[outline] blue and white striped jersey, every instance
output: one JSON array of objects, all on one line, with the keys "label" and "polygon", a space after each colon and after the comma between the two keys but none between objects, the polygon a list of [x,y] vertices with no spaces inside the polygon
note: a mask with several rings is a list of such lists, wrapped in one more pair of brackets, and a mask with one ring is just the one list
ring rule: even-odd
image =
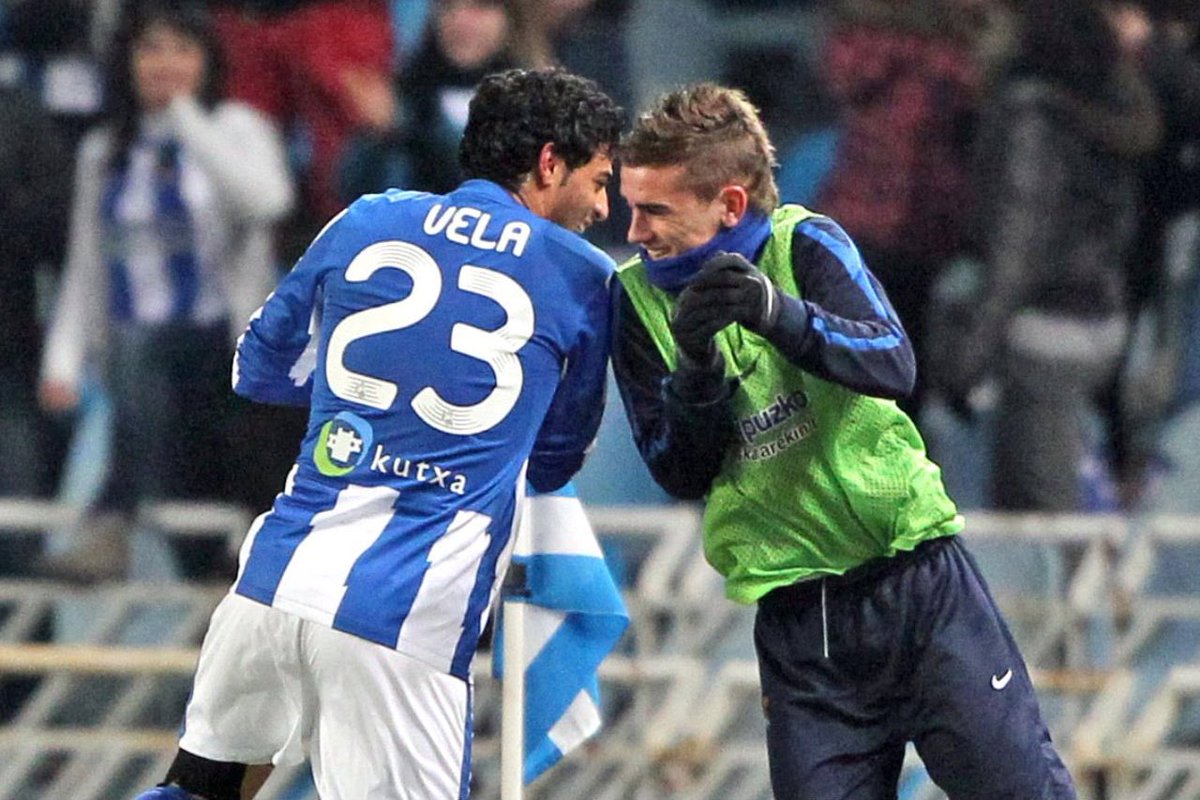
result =
[{"label": "blue and white striped jersey", "polygon": [[238,345],[233,382],[237,393],[262,402],[310,404],[308,432],[284,491],[246,537],[237,593],[396,649],[465,678],[494,592],[509,559],[515,515],[526,478],[540,491],[561,487],[580,466],[601,420],[608,350],[610,258],[578,236],[533,214],[495,183],[473,179],[446,196],[396,191],[361,198],[327,226],[253,319]]}]

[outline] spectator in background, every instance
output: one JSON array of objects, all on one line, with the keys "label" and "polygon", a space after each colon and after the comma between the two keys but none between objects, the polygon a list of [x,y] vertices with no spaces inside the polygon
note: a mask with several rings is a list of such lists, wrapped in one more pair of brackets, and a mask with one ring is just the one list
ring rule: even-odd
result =
[{"label": "spectator in background", "polygon": [[[0,232],[0,429],[6,432],[5,458],[0,458],[0,499],[45,496],[53,485],[53,466],[58,459],[59,443],[37,406],[37,361],[42,347],[41,280],[59,265],[66,236],[67,207],[71,200],[71,172],[63,166],[70,161],[70,150],[59,125],[31,92],[13,88],[0,89],[0,217],[4,226]],[[27,576],[42,550],[43,534],[0,529],[0,578]],[[0,675],[0,724],[11,721],[43,678],[38,675]],[[29,638],[45,643],[54,635],[54,612],[39,613]]]},{"label": "spectator in background", "polygon": [[[595,81],[621,105],[627,108],[633,104],[633,91],[628,48],[628,14],[631,0],[509,0],[514,13],[514,34],[513,51],[519,64],[536,66],[557,65]],[[625,247],[624,235],[629,223],[628,210],[621,204],[615,204],[608,218],[595,224],[587,234],[590,241],[608,249]],[[619,176],[612,185],[615,192],[619,192]]]},{"label": "spectator in background", "polygon": [[817,73],[814,57],[792,46],[784,48],[755,47],[731,51],[727,60],[724,81],[729,85],[740,87],[760,110],[763,123],[772,133],[772,138],[777,148],[779,165],[775,179],[784,202],[814,205],[834,163],[841,131],[836,108]]},{"label": "spectator in background", "polygon": [[511,0],[514,12],[519,22],[519,27],[515,34],[515,48],[523,61],[541,67],[546,67],[561,63],[559,38],[576,18],[587,12],[597,0]]},{"label": "spectator in background", "polygon": [[70,146],[75,146],[97,119],[102,105],[102,70],[100,54],[109,39],[107,22],[117,0],[11,0],[3,4],[0,35],[0,85],[19,86],[32,93],[46,110]]},{"label": "spectator in background", "polygon": [[[630,93],[622,28],[626,0],[435,0],[431,7],[430,24],[419,51],[407,61],[390,92],[371,80],[354,79],[350,89],[367,122],[346,148],[339,174],[339,196],[346,203],[361,194],[396,186],[444,193],[461,179],[455,151],[465,122],[465,102],[475,84],[485,75],[512,66],[563,66],[576,74],[593,79],[623,104]],[[596,223],[588,237],[599,244],[621,244],[627,220],[625,209],[619,208],[607,219]]]},{"label": "spectator in background", "polygon": [[515,15],[514,50],[520,62],[540,66],[559,65],[609,87],[616,100],[623,102],[632,99],[625,31],[629,0],[510,0]]},{"label": "spectator in background", "polygon": [[1129,266],[1130,313],[1140,336],[1131,342],[1113,404],[1115,470],[1125,505],[1136,505],[1147,485],[1149,468],[1155,458],[1161,424],[1179,401],[1188,340],[1189,318],[1196,312],[1194,290],[1200,258],[1197,242],[1200,235],[1200,60],[1200,7],[1190,0],[1159,0],[1147,3],[1145,10],[1127,3],[1112,9],[1119,30],[1125,30],[1131,56],[1143,63],[1163,115],[1163,143],[1142,160],[1140,168],[1142,211]]},{"label": "spectator in background", "polygon": [[[360,106],[357,87],[370,82],[378,91],[388,85],[393,59],[391,18],[386,0],[210,0],[228,61],[229,96],[247,102],[272,116],[288,133],[300,160],[304,162],[303,178],[304,200],[294,238],[305,245],[320,227],[344,206],[336,187],[336,171],[349,135],[370,119],[371,109]],[[295,247],[285,244],[289,261]]]},{"label": "spectator in background", "polygon": [[[47,492],[55,447],[36,401],[36,379],[41,340],[38,281],[40,271],[48,272],[60,263],[70,194],[70,174],[62,166],[69,161],[68,148],[59,128],[32,94],[12,88],[0,89],[0,429],[6,433],[4,456],[0,461],[0,498],[39,496]],[[43,534],[0,530],[0,577],[27,576],[42,550]],[[0,676],[0,724],[12,720],[41,681],[40,675]],[[53,635],[54,613],[40,613],[29,638],[47,642]]]},{"label": "spectator in background", "polygon": [[[115,407],[114,451],[106,487],[71,550],[44,558],[39,571],[60,578],[90,581],[122,577],[127,569],[127,537],[137,502],[183,494],[213,494],[220,490],[220,466],[238,462],[220,436],[230,398],[228,368],[234,337],[271,288],[275,277],[270,225],[287,211],[293,197],[280,138],[270,122],[245,104],[223,101],[219,49],[205,12],[195,5],[143,3],[127,21],[114,50],[106,125],[85,137],[80,151],[65,271],[42,364],[40,399],[47,411],[64,413],[77,405],[79,381],[87,359],[103,354],[105,382]],[[209,551],[195,543],[176,550],[184,577],[197,577],[213,570],[222,544]]]},{"label": "spectator in background", "polygon": [[1134,158],[1153,151],[1162,128],[1156,105],[1145,81],[1122,61],[1116,33],[1095,0],[1044,0],[1026,8],[1018,57],[986,105],[979,145],[979,233],[985,285],[970,323],[942,377],[950,396],[964,398],[992,367],[1000,389],[992,470],[992,504],[1004,510],[1078,511],[1082,500],[1080,469],[1085,451],[1087,413],[1098,411],[1097,397],[1114,379],[1129,328],[1124,268],[1137,219],[1137,189]]},{"label": "spectator in background", "polygon": [[[826,42],[823,65],[830,94],[840,111],[842,134],[833,165],[814,207],[838,220],[856,242],[866,262],[884,286],[911,341],[920,366],[925,357],[924,316],[937,268],[966,248],[970,201],[969,155],[981,90],[981,69],[974,52],[977,20],[962,0],[837,0],[832,7],[831,31]],[[901,404],[918,422],[924,382],[918,377],[918,386]]]},{"label": "spectator in background", "polygon": [[394,85],[379,93],[373,81],[353,80],[350,87],[359,107],[367,110],[368,125],[352,140],[345,151],[340,178],[340,200],[347,204],[360,195],[393,187],[445,193],[463,180],[457,150],[467,121],[467,106],[476,86],[485,75],[516,65],[510,48],[513,21],[506,0],[435,0],[429,26],[421,46]]},{"label": "spectator in background", "polygon": [[[43,423],[36,399],[37,372],[41,346],[38,281],[38,271],[58,266],[66,236],[66,222],[70,193],[70,174],[62,166],[70,160],[63,136],[34,97],[17,89],[0,89],[0,429],[6,432],[5,456],[0,461],[0,496],[37,496],[47,487],[46,444]],[[28,569],[40,547],[40,536],[20,537],[0,534],[0,574],[18,574]]]}]

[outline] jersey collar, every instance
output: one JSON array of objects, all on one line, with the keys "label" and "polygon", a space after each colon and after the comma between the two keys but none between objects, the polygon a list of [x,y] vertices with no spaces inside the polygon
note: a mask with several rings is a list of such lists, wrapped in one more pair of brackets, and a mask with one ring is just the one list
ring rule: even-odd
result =
[{"label": "jersey collar", "polygon": [[491,202],[508,205],[519,208],[528,208],[508,190],[502,186],[488,179],[468,179],[451,193],[457,196],[470,196],[483,198]]}]

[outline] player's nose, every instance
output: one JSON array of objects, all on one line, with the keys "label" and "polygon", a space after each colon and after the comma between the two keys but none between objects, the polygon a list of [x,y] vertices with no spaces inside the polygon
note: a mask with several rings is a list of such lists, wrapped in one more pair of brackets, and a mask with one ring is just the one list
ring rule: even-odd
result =
[{"label": "player's nose", "polygon": [[609,203],[607,189],[601,191],[598,195],[593,208],[593,214],[596,222],[600,222],[606,220],[609,214]]},{"label": "player's nose", "polygon": [[633,244],[641,244],[647,241],[650,237],[649,227],[646,225],[642,215],[636,207],[631,210],[631,218],[629,227],[627,233],[627,241]]}]

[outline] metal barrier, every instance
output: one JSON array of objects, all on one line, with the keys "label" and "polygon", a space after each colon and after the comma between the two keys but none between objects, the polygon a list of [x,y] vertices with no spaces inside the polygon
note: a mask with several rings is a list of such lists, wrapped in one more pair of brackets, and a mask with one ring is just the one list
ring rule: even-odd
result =
[{"label": "metal barrier", "polygon": [[[1192,660],[1146,667],[1164,628],[1200,619],[1200,587],[1185,580],[1191,552],[1200,553],[1200,518],[1051,517],[973,514],[965,535],[1027,655],[1053,734],[1081,783],[1082,797],[1098,800],[1181,800],[1200,796],[1200,749],[1189,749],[1177,736],[1200,692],[1200,654]],[[754,611],[723,600],[720,582],[700,554],[696,508],[589,508],[601,540],[623,557],[633,624],[619,651],[601,669],[606,727],[595,743],[570,756],[527,792],[534,799],[671,797],[704,798],[770,798],[755,664],[748,629]],[[82,589],[34,581],[0,582],[0,714],[9,713],[0,726],[0,800],[36,800],[70,796],[75,800],[115,800],[132,796],[161,777],[175,750],[176,733],[203,630],[225,587],[134,583]],[[497,797],[499,692],[488,675],[489,657],[478,658],[474,798]],[[225,537],[234,545],[247,528],[247,516],[230,507],[175,504],[144,510],[159,531]],[[0,530],[43,530],[72,523],[74,511],[47,503],[0,501]],[[261,800],[306,800],[313,797],[302,768],[278,770],[260,795]],[[924,778],[919,760],[910,756],[905,767],[906,800],[929,800],[943,796]],[[1182,565],[1183,584],[1172,583]]]}]

